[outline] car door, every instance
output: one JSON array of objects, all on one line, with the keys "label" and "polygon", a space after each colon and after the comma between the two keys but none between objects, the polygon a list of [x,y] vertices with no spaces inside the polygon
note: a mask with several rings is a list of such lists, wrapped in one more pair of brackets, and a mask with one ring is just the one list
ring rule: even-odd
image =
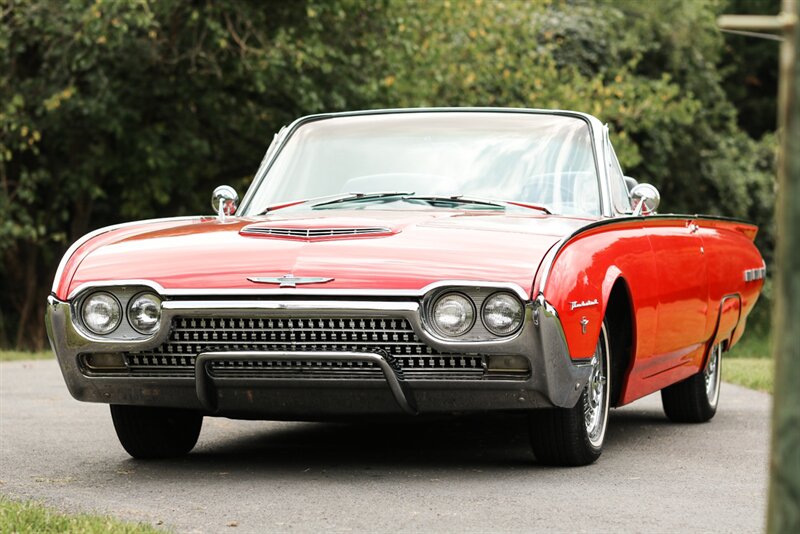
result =
[{"label": "car door", "polygon": [[654,252],[657,272],[658,294],[657,325],[655,336],[653,371],[664,370],[680,365],[692,359],[704,341],[708,308],[708,281],[707,264],[702,242],[697,225],[693,219],[676,217],[662,220],[660,224],[648,227],[648,235]]},{"label": "car door", "polygon": [[[655,374],[678,365],[691,358],[706,336],[706,328],[708,301],[708,282],[707,263],[698,226],[692,218],[660,218],[646,221],[644,228],[654,253],[657,272],[658,295],[656,331],[651,333],[654,337],[652,354],[641,356],[647,360],[648,374]],[[620,215],[631,214],[630,199],[622,170],[610,141],[606,137],[606,157],[609,185],[614,211]]]}]

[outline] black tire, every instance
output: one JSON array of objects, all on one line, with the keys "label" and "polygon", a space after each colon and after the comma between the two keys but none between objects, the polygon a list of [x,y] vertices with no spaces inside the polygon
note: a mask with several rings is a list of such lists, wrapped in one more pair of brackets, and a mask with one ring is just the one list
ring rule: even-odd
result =
[{"label": "black tire", "polygon": [[704,370],[682,381],[661,390],[662,403],[665,414],[671,421],[685,423],[700,423],[708,421],[714,417],[719,401],[719,392],[721,380],[721,345],[717,345],[711,348],[707,364]]},{"label": "black tire", "polygon": [[[597,460],[602,452],[610,403],[610,371],[611,367],[607,328],[604,320],[595,353],[597,360],[596,366],[588,383],[575,407],[569,409],[563,408],[554,408],[534,410],[529,414],[531,447],[539,463],[555,466],[582,466],[590,464]],[[587,411],[599,408],[601,413],[592,412],[591,420],[587,418]]]},{"label": "black tire", "polygon": [[133,457],[139,459],[153,459],[177,457],[186,454],[196,445],[202,425],[203,416],[197,412],[168,408],[159,408],[119,405],[110,405],[111,415],[118,438],[124,449]]}]

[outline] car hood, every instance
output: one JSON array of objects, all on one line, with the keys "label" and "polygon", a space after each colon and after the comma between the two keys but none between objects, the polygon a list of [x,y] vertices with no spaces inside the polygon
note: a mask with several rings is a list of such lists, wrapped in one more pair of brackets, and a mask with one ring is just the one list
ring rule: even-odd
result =
[{"label": "car hood", "polygon": [[303,289],[361,290],[366,289],[417,290],[440,280],[464,280],[516,283],[528,293],[544,254],[563,236],[590,221],[585,219],[530,213],[436,209],[410,210],[289,210],[252,218],[229,218],[223,223],[212,217],[146,222],[108,231],[86,242],[72,255],[56,295],[64,299],[85,283],[112,280],[150,280],[168,290],[223,289],[272,289],[278,286],[250,281],[251,277],[280,277],[290,273],[297,277],[333,278],[330,282],[302,285]]}]

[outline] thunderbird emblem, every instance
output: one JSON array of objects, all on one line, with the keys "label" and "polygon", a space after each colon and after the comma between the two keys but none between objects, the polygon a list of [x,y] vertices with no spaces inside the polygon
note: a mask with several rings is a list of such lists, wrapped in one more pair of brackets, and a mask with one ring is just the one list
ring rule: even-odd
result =
[{"label": "thunderbird emblem", "polygon": [[293,288],[300,284],[325,283],[335,280],[334,278],[314,277],[296,277],[290,273],[279,277],[248,277],[248,280],[257,283],[274,284],[278,284],[280,288]]}]

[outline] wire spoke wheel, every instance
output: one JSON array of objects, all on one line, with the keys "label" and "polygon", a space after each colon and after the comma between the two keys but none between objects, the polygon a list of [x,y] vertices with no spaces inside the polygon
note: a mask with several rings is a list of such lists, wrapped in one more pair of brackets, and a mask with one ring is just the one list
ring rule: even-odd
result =
[{"label": "wire spoke wheel", "polygon": [[554,408],[533,410],[530,415],[530,431],[531,443],[535,456],[540,463],[550,465],[573,466],[587,465],[595,461],[601,454],[606,432],[610,402],[611,378],[610,348],[606,323],[604,320],[592,360],[591,373],[578,401],[573,408]]},{"label": "wire spoke wheel", "polygon": [[683,422],[698,423],[708,421],[715,415],[719,401],[722,369],[722,353],[723,347],[720,342],[709,349],[707,360],[704,368],[694,375],[682,381],[661,390],[662,403],[665,413],[670,420],[677,422]]},{"label": "wire spoke wheel", "polygon": [[722,348],[721,344],[716,344],[711,350],[704,374],[706,393],[709,403],[715,407],[718,401],[721,378],[721,368],[720,370]]},{"label": "wire spoke wheel", "polygon": [[603,332],[598,341],[593,360],[593,370],[585,391],[584,408],[584,421],[588,439],[596,447],[600,447],[603,442],[607,422],[609,407],[608,368],[608,341],[605,332],[605,326],[603,326]]}]

